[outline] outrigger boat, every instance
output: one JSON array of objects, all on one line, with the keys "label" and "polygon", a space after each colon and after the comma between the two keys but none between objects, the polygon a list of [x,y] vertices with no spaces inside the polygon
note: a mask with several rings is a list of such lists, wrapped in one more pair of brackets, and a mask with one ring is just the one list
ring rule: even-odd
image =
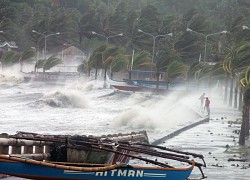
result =
[{"label": "outrigger boat", "polygon": [[110,79],[108,75],[107,76],[107,80],[110,85],[111,86],[116,89],[119,90],[124,91],[141,92],[166,92],[167,88],[166,82],[158,82],[159,86],[157,90],[156,82],[157,83],[156,81],[140,80],[133,80],[125,79],[122,81]]},{"label": "outrigger boat", "polygon": [[76,72],[22,72],[22,75],[25,82],[35,81],[44,82],[64,82],[70,80],[75,80],[80,78],[80,74]]},{"label": "outrigger boat", "polygon": [[[86,149],[99,152],[98,156],[101,156],[101,152],[114,154],[130,158],[131,162],[121,163],[122,159],[117,159],[116,163],[112,162],[108,164],[100,164],[84,162],[69,162],[68,160],[62,161],[51,161],[47,159],[40,160],[36,160],[37,157],[25,154],[0,154],[0,173],[23,178],[43,180],[57,180],[62,179],[66,180],[70,179],[93,180],[119,180],[132,179],[152,180],[156,179],[171,180],[185,180],[189,178],[194,167],[198,167],[202,175],[201,178],[205,178],[201,167],[206,165],[202,155],[188,152],[179,151],[160,146],[152,145],[134,141],[120,141],[119,139],[101,138],[86,137],[81,139],[77,138],[69,137],[65,139],[64,137],[60,138],[26,137],[11,136],[11,138],[15,138],[18,145],[18,141],[39,141],[46,144],[54,143],[59,147],[64,147],[81,151]],[[181,167],[176,167],[169,165],[170,160],[171,161],[183,162],[187,164]],[[200,158],[202,163],[195,162],[192,158]],[[169,160],[169,163],[164,161]]]}]

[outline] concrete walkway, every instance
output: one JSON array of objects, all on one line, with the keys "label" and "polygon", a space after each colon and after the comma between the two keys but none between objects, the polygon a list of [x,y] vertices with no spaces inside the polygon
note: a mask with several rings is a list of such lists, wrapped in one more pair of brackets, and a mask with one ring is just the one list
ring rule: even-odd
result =
[{"label": "concrete walkway", "polygon": [[[225,106],[221,101],[217,100],[211,102],[211,114],[209,122],[201,124],[174,137],[161,144],[163,146],[176,149],[202,154],[204,155],[207,166],[206,168],[203,168],[205,175],[207,175],[209,180],[226,180],[250,180],[250,160],[249,156],[250,152],[250,140],[248,139],[246,143],[246,146],[242,147],[238,145],[239,137],[239,133],[240,127],[241,112],[232,108]],[[193,177],[198,177],[200,174],[196,168],[193,173]]]}]

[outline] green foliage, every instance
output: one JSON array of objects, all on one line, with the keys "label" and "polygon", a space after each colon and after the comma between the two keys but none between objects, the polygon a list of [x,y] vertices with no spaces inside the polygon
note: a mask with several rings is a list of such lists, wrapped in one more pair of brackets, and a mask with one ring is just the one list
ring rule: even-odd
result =
[{"label": "green foliage", "polygon": [[210,74],[212,78],[216,78],[225,77],[226,74],[223,68],[223,62],[221,61],[222,62],[218,62],[214,65],[213,66],[211,70],[211,74]]},{"label": "green foliage", "polygon": [[89,62],[85,61],[77,67],[77,71],[80,73],[83,73],[88,75],[90,72],[92,67],[90,66]]},{"label": "green foliage", "polygon": [[246,66],[250,65],[250,42],[248,41],[244,41],[235,45],[228,55],[224,61],[225,67],[226,70],[232,74],[236,72],[238,72],[245,68]]},{"label": "green foliage", "polygon": [[177,61],[181,61],[181,58],[179,54],[173,49],[167,49],[164,51],[160,52],[158,56],[159,56],[157,61],[156,66],[159,71],[166,71],[167,68],[170,63]]},{"label": "green foliage", "polygon": [[187,73],[187,77],[190,79],[194,79],[199,80],[203,78],[208,78],[210,77],[211,69],[212,71],[212,66],[205,62],[196,62],[198,63],[193,63],[189,68],[189,69]]},{"label": "green foliage", "polygon": [[19,62],[30,61],[35,59],[31,59],[36,56],[36,49],[31,47],[31,48],[26,49],[24,52],[23,51],[19,60]]},{"label": "green foliage", "polygon": [[62,64],[62,60],[54,55],[53,55],[49,57],[45,62],[43,66],[43,70],[45,73],[45,71],[50,69],[55,66],[59,64]]},{"label": "green foliage", "polygon": [[167,68],[165,75],[165,76],[166,79],[169,83],[171,79],[178,77],[186,77],[187,72],[188,68],[185,64],[179,61],[174,61],[170,63]]},{"label": "green foliage", "polygon": [[10,51],[3,53],[3,55],[1,57],[0,61],[2,65],[3,69],[5,67],[11,66],[17,63],[18,63],[18,62],[20,58],[20,54],[12,51]]},{"label": "green foliage", "polygon": [[[219,1],[215,0],[204,1],[190,0],[157,0],[139,0],[135,1],[131,0],[124,1],[120,0],[111,0],[105,1],[99,0],[91,1],[85,0],[63,1],[54,1],[46,0],[42,1],[22,0],[5,0],[0,2],[0,29],[5,32],[0,34],[1,40],[16,41],[20,51],[24,51],[30,46],[36,47],[38,51],[44,50],[44,37],[36,34],[32,33],[32,28],[45,35],[60,32],[61,36],[54,36],[47,38],[47,51],[58,49],[65,43],[75,46],[83,50],[87,54],[91,54],[88,64],[88,68],[103,68],[103,62],[110,64],[117,54],[130,54],[134,49],[136,53],[133,67],[145,68],[152,67],[162,70],[167,68],[169,64],[175,60],[183,62],[187,64],[191,64],[198,59],[200,54],[204,54],[204,37],[186,31],[187,26],[195,31],[206,34],[217,32],[224,30],[229,30],[231,34],[222,39],[220,38],[221,46],[219,51],[217,47],[218,38],[209,38],[208,47],[208,58],[213,52],[213,56],[220,55],[224,57],[231,47],[243,41],[248,41],[250,37],[249,31],[242,31],[242,25],[250,26],[249,15],[249,1],[245,0],[223,0]],[[227,64],[223,69],[229,72],[233,69],[239,69],[247,64],[248,53],[242,44],[242,50],[235,51],[231,54]],[[98,44],[103,44],[104,38],[92,35],[92,30],[106,36],[111,36],[120,33],[124,33],[123,37],[109,39],[111,44],[111,42],[119,48],[100,49],[93,53],[92,50],[97,46],[92,43],[96,39],[100,40]],[[138,32],[138,28],[153,35],[160,35],[173,33],[173,37],[163,38],[158,38],[155,45],[155,64],[150,63],[150,56],[140,60],[135,60],[138,53],[138,59],[141,52],[145,52],[152,57],[152,50],[153,40],[151,36]],[[245,61],[233,60],[236,56]],[[126,48],[122,53],[120,47]],[[170,52],[168,47],[174,47]]]},{"label": "green foliage", "polygon": [[110,65],[110,71],[112,72],[116,72],[127,69],[128,63],[128,58],[125,56],[121,54],[119,54],[115,56],[112,61]]},{"label": "green foliage", "polygon": [[45,59],[40,59],[36,61],[35,65],[35,69],[39,69],[43,68],[45,63]]},{"label": "green foliage", "polygon": [[[141,69],[146,68],[146,69],[153,66],[154,65],[151,61],[151,57],[150,53],[149,53],[145,51],[138,51],[140,52],[136,52],[134,56],[133,62],[132,69]],[[130,67],[131,69],[131,64]]]}]

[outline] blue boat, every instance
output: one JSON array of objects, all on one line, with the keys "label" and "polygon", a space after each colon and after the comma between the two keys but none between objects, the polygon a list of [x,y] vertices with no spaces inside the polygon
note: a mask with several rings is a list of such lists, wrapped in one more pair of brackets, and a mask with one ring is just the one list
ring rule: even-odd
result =
[{"label": "blue boat", "polygon": [[[203,155],[171,149],[166,147],[148,144],[142,132],[129,134],[124,137],[121,133],[117,139],[113,136],[103,136],[100,138],[95,137],[67,136],[43,136],[33,133],[20,132],[15,135],[9,135],[3,134],[0,137],[0,174],[14,176],[24,178],[42,180],[75,180],[79,179],[84,180],[134,180],[132,179],[151,180],[159,179],[166,180],[186,180],[191,174],[194,167],[199,169],[203,178],[205,178],[201,167],[206,167]],[[198,158],[204,162],[202,163],[194,161],[195,158]],[[7,148],[11,145],[11,149]],[[47,150],[50,146],[50,151]],[[170,165],[172,163],[175,165]]]},{"label": "blue boat", "polygon": [[[59,180],[65,179],[98,180],[139,180],[137,179],[147,180],[159,179],[166,180],[186,180],[190,175],[194,167],[195,163],[193,161],[192,165],[186,168],[153,167],[143,166],[134,166],[127,164],[117,163],[112,165],[93,167],[86,167],[75,166],[64,165],[56,163],[51,163],[42,161],[38,161],[21,157],[15,156],[4,155],[0,155],[0,173],[13,176],[24,178],[42,180]],[[94,166],[93,164],[91,165],[88,166]]]}]

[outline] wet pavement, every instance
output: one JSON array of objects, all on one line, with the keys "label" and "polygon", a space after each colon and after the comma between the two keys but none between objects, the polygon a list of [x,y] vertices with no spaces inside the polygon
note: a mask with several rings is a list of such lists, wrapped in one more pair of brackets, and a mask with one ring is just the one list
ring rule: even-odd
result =
[{"label": "wet pavement", "polygon": [[[209,122],[204,123],[182,133],[175,137],[168,140],[161,145],[171,148],[178,149],[184,151],[188,151],[196,153],[203,154],[207,165],[207,167],[203,169],[206,176],[208,180],[220,180],[224,179],[231,180],[250,180],[250,143],[249,138],[246,142],[246,146],[243,147],[238,145],[239,138],[239,134],[240,126],[241,112],[232,108],[225,106],[220,102],[215,104],[211,108],[211,114]],[[200,173],[197,167],[193,172],[192,178],[199,177]],[[202,114],[205,113],[201,109]]]}]

